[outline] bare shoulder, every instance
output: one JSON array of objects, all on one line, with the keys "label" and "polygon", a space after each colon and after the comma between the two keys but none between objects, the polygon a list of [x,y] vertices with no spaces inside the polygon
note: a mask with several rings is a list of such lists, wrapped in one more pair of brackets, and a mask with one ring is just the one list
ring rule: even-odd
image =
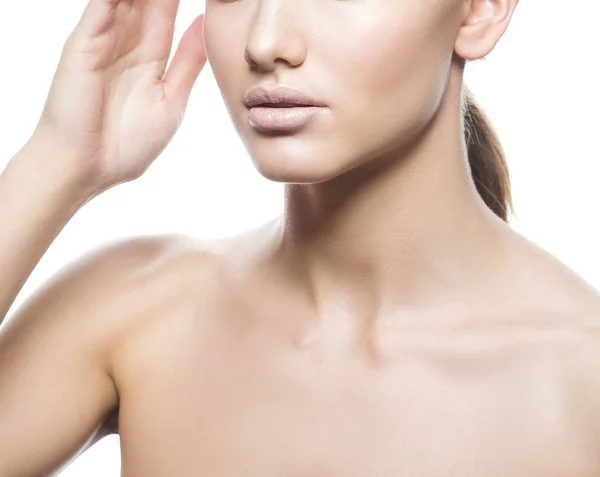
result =
[{"label": "bare shoulder", "polygon": [[176,234],[132,238],[119,241],[96,250],[79,260],[74,266],[81,268],[81,273],[67,273],[72,283],[66,288],[77,293],[83,308],[93,308],[101,301],[101,315],[97,319],[111,336],[106,338],[108,353],[109,367],[118,387],[124,365],[134,353],[157,353],[153,332],[165,339],[193,320],[198,322],[215,316],[206,312],[225,287],[226,269],[231,266],[219,250],[220,241],[203,241],[193,237]]},{"label": "bare shoulder", "polygon": [[136,327],[147,326],[148,321],[173,311],[177,304],[183,305],[193,298],[197,299],[203,293],[207,298],[218,280],[220,259],[207,243],[188,236],[177,234],[168,234],[128,238],[113,242],[92,251],[77,260],[55,277],[51,286],[55,293],[64,293],[70,295],[70,301],[77,301],[79,309],[97,310],[98,321],[111,336],[110,348],[117,346],[124,333],[135,332]]},{"label": "bare shoulder", "polygon": [[114,242],[87,253],[72,261],[38,288],[0,327],[0,440],[8,451],[0,453],[0,466],[11,475],[32,474],[45,475],[57,469],[105,435],[116,431],[115,418],[121,399],[117,370],[123,365],[116,360],[116,350],[128,348],[134,337],[156,324],[158,317],[175,317],[194,296],[197,302],[204,289],[208,297],[211,280],[217,277],[214,256],[193,239],[178,235],[131,238]]},{"label": "bare shoulder", "polygon": [[94,249],[74,260],[57,273],[26,301],[15,322],[7,324],[28,331],[40,317],[52,314],[56,317],[43,320],[50,326],[61,325],[63,340],[76,339],[91,349],[97,350],[94,359],[103,366],[114,380],[119,351],[130,344],[135,336],[167,317],[173,318],[192,308],[197,303],[207,303],[219,281],[219,259],[208,244],[188,236],[177,234],[167,234],[120,239]]},{"label": "bare shoulder", "polygon": [[100,313],[104,322],[122,318],[127,314],[126,305],[133,306],[136,300],[146,301],[159,297],[156,293],[165,282],[164,277],[175,268],[180,273],[187,269],[196,271],[197,275],[209,267],[211,254],[207,251],[203,253],[201,246],[192,238],[181,235],[158,235],[121,239],[92,250],[73,260],[54,275],[26,300],[24,307],[31,310],[39,306],[44,307],[51,302],[53,307],[61,307],[68,306],[69,310],[85,311],[87,317]]}]

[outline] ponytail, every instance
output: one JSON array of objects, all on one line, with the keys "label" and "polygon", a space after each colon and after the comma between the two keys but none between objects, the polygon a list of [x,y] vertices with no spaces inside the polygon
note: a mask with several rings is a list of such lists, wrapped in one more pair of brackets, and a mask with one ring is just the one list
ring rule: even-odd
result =
[{"label": "ponytail", "polygon": [[514,213],[511,194],[509,173],[503,149],[491,123],[484,111],[479,106],[472,93],[467,87],[463,85],[463,93],[461,103],[468,157],[472,178],[478,192],[487,206],[504,221],[508,223],[508,208]]}]

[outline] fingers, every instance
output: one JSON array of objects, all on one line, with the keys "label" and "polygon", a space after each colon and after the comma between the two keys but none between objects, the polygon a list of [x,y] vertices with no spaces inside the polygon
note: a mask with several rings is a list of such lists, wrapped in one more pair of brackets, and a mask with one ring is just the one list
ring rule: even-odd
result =
[{"label": "fingers", "polygon": [[185,103],[188,99],[195,82],[207,61],[203,38],[203,29],[204,13],[195,19],[185,32],[174,55],[168,70],[164,76],[163,80],[169,93],[178,97],[177,99]]},{"label": "fingers", "polygon": [[100,34],[107,30],[112,24],[116,17],[116,13],[118,9],[131,9],[135,6],[143,9],[154,10],[160,13],[160,16],[167,18],[174,23],[179,8],[180,0],[89,0],[76,29],[80,29],[87,35],[95,36]]},{"label": "fingers", "polygon": [[161,12],[161,14],[165,15],[170,18],[174,21],[178,11],[180,0],[135,0],[145,2],[147,6],[157,10]]},{"label": "fingers", "polygon": [[95,36],[104,32],[115,20],[117,8],[121,5],[131,7],[132,0],[89,0],[87,5],[76,28],[87,36]]}]

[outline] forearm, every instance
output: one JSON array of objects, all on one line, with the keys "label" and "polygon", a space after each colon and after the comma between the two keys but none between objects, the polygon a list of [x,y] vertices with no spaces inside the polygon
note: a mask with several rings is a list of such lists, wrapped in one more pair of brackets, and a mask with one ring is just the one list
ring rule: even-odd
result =
[{"label": "forearm", "polygon": [[73,172],[59,169],[58,165],[68,161],[61,161],[60,151],[47,142],[30,140],[11,160],[0,177],[0,323],[2,322],[21,288],[41,258],[59,233],[73,216],[93,195],[80,178]]}]

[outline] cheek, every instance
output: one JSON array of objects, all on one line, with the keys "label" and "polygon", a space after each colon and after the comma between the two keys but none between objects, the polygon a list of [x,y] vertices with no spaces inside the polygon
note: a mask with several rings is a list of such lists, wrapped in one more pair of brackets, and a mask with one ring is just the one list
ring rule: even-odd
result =
[{"label": "cheek", "polygon": [[367,34],[354,50],[335,59],[335,75],[338,79],[336,97],[339,101],[338,114],[336,120],[344,149],[359,153],[354,162],[359,164],[394,150],[401,150],[430,120],[437,109],[441,91],[446,83],[449,65],[440,53],[443,49],[436,37],[427,37],[416,27],[397,26],[393,31],[376,30]]},{"label": "cheek", "polygon": [[354,47],[344,53],[343,58],[338,57],[340,83],[347,89],[349,95],[355,95],[356,106],[369,107],[373,104],[380,106],[396,102],[407,102],[416,95],[419,90],[426,89],[431,80],[432,72],[436,60],[432,54],[435,48],[430,38],[424,38],[418,26],[399,25],[397,21],[394,25],[378,26],[364,33],[354,41]]},{"label": "cheek", "polygon": [[204,26],[204,39],[207,59],[210,65],[213,75],[225,102],[228,107],[235,102],[239,106],[244,90],[240,91],[239,79],[236,85],[235,78],[240,76],[240,69],[245,64],[243,58],[240,62],[240,52],[235,41],[232,41],[231,34],[227,34],[227,29],[222,29],[223,21],[224,20],[207,15]]},{"label": "cheek", "polygon": [[337,91],[343,108],[341,112],[349,137],[355,138],[357,144],[370,144],[374,149],[390,145],[392,137],[408,140],[408,133],[419,128],[433,113],[440,89],[446,84],[449,64],[443,57],[452,58],[444,50],[445,46],[439,34],[429,34],[427,24],[415,23],[400,24],[396,21],[394,25],[379,25],[371,30],[362,32],[361,38],[354,38],[353,49],[336,58],[336,75],[339,80]]}]

